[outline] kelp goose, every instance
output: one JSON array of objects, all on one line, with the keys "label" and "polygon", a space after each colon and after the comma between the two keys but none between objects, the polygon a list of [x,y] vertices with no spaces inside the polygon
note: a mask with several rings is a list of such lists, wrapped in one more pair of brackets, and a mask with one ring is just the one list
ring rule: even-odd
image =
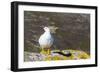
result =
[{"label": "kelp goose", "polygon": [[53,44],[54,39],[53,38],[50,32],[50,28],[49,27],[45,27],[43,28],[45,32],[40,36],[39,41],[40,46],[42,50],[41,51],[42,55],[43,54],[45,53],[44,49],[47,49],[47,53],[49,56],[50,52],[50,48]]}]

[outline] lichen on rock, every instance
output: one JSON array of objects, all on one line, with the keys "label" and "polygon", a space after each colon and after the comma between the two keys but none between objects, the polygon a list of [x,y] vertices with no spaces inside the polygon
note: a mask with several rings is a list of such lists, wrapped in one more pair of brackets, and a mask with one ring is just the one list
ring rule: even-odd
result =
[{"label": "lichen on rock", "polygon": [[[62,60],[74,60],[85,59],[89,59],[90,57],[86,52],[77,50],[61,50],[63,51],[57,50],[51,50],[51,54],[50,55],[38,53],[32,52],[26,52],[25,50],[24,55],[24,61],[27,62],[32,61],[30,62],[41,61],[49,61]],[[54,53],[56,52],[61,52],[65,54],[65,56],[58,53]],[[69,56],[66,55],[70,52],[72,54]]]}]

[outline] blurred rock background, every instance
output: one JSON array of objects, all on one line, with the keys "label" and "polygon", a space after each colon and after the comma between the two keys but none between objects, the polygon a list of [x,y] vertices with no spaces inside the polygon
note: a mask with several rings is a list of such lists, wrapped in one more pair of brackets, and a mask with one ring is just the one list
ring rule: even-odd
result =
[{"label": "blurred rock background", "polygon": [[38,40],[40,36],[40,35],[44,33],[43,27],[47,26],[51,26],[58,27],[58,30],[57,28],[56,33],[52,34],[54,38],[54,43],[51,49],[57,49],[62,50],[67,49],[80,50],[84,51],[89,54],[90,52],[90,14],[86,14],[74,13],[64,13],[48,12],[44,12],[28,11],[24,11],[24,51],[31,52],[38,52],[36,53],[40,52],[39,43],[38,45]]}]

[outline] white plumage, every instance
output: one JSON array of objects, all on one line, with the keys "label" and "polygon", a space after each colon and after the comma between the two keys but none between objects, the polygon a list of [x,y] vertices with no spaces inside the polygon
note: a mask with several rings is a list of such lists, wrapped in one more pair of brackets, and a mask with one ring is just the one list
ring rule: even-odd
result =
[{"label": "white plumage", "polygon": [[51,45],[52,47],[53,42],[53,38],[50,32],[50,29],[48,27],[44,27],[44,31],[46,31],[40,36],[39,41],[40,46],[42,49],[45,48],[50,49]]}]

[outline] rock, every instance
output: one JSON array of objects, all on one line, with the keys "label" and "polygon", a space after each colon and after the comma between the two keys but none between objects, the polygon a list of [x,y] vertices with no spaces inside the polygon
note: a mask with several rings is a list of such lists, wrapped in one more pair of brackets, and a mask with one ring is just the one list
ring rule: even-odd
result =
[{"label": "rock", "polygon": [[[25,50],[24,55],[24,61],[28,62],[31,61],[31,62],[38,61],[45,61],[58,60],[72,60],[83,59],[87,59],[91,57],[86,53],[84,51],[72,50],[61,50],[63,51],[57,50],[52,50],[50,55],[43,54],[32,52],[26,52]],[[68,54],[69,52],[73,55],[69,56],[66,56],[56,53],[53,52],[61,52],[65,54]]]}]

